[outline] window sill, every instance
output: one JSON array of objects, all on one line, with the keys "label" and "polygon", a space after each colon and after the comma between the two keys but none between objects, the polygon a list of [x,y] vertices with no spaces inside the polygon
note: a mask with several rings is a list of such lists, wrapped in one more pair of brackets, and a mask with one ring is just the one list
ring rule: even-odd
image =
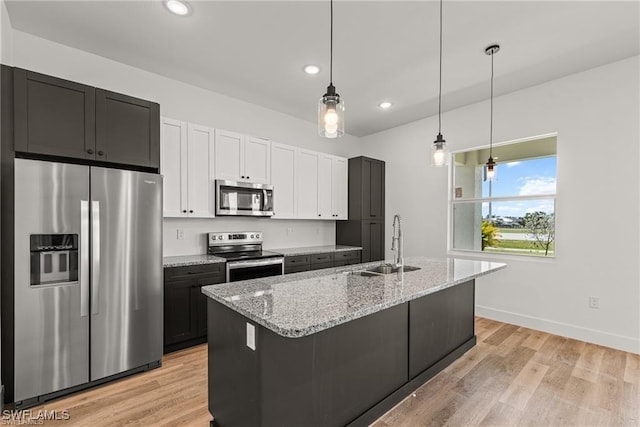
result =
[{"label": "window sill", "polygon": [[556,256],[546,256],[546,257],[530,255],[520,255],[492,252],[484,252],[460,250],[449,250],[446,255],[453,257],[463,257],[482,260],[514,261],[531,262],[536,263],[551,264],[556,262]]}]

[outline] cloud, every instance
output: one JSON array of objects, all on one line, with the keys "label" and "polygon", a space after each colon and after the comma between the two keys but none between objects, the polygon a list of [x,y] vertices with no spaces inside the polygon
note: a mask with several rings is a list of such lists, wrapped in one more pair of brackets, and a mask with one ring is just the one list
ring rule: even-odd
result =
[{"label": "cloud", "polygon": [[533,195],[550,194],[554,194],[556,191],[556,179],[551,177],[529,177],[524,179],[524,184],[520,188],[519,195],[524,196]]},{"label": "cloud", "polygon": [[510,168],[518,165],[522,162],[518,161],[512,161],[514,162],[509,162],[505,164],[508,168]]}]

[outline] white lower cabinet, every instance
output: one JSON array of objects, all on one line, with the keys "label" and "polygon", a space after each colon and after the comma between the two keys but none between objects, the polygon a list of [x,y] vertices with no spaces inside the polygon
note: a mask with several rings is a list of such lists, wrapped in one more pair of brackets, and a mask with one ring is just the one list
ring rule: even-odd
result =
[{"label": "white lower cabinet", "polygon": [[214,163],[214,134],[210,128],[163,117],[161,133],[161,172],[164,176],[163,191],[163,217],[191,217],[210,218],[215,216],[215,193],[213,167]]}]

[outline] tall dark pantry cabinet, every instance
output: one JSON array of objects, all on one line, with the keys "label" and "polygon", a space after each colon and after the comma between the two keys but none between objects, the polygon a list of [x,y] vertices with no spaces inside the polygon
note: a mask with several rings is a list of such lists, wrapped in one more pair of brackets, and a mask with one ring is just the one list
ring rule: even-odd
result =
[{"label": "tall dark pantry cabinet", "polygon": [[385,162],[375,159],[361,156],[349,159],[348,178],[348,208],[349,216],[348,221],[337,221],[336,226],[336,244],[362,246],[362,262],[383,260],[385,256],[384,244],[385,224]]}]

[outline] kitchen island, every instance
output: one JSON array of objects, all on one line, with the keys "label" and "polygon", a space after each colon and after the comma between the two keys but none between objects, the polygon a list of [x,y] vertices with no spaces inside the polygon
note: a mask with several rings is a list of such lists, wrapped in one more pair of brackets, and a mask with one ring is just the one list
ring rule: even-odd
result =
[{"label": "kitchen island", "polygon": [[384,274],[369,271],[383,263],[377,262],[203,287],[203,293],[208,296],[208,354],[209,410],[214,417],[213,426],[288,426],[367,425],[388,410],[437,373],[475,345],[474,320],[475,278],[504,268],[505,264],[452,258],[440,260],[416,257],[405,259],[405,265],[419,268],[414,271]]}]

